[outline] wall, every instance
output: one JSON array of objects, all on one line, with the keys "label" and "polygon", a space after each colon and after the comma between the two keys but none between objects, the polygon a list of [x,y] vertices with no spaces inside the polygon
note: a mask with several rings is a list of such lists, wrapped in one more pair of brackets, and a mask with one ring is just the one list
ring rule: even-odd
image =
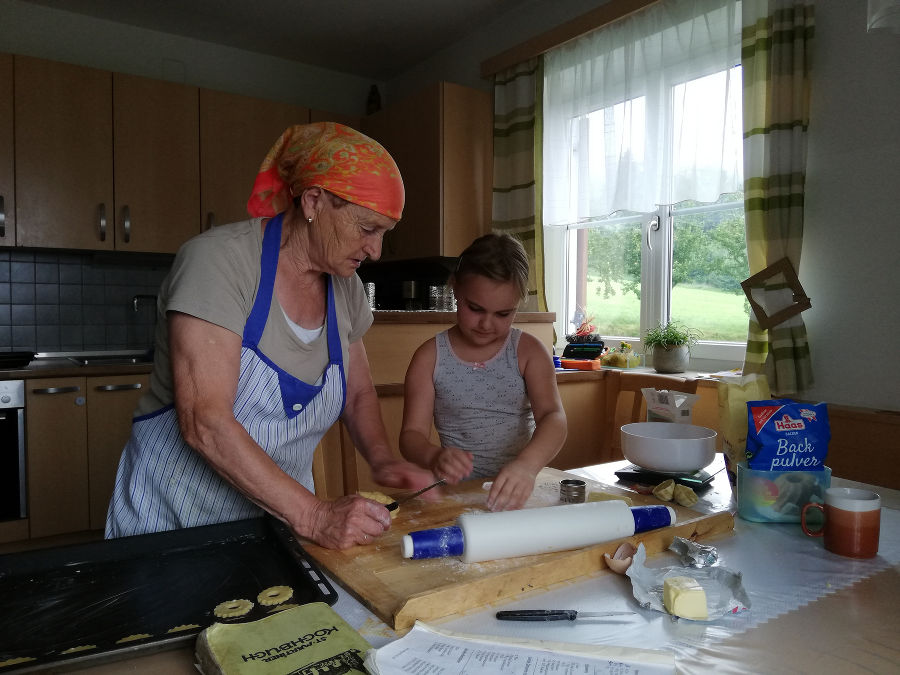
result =
[{"label": "wall", "polygon": [[0,249],[0,350],[50,352],[96,350],[148,349],[152,346],[156,315],[155,303],[149,298],[139,300],[136,312],[133,301],[135,295],[155,295],[170,265],[172,256],[140,256],[133,254],[110,254],[70,253],[45,250]]},{"label": "wall", "polygon": [[256,53],[56,10],[15,0],[0,0],[0,51],[49,59],[102,69],[281,101],[358,117],[363,115],[371,80]]}]

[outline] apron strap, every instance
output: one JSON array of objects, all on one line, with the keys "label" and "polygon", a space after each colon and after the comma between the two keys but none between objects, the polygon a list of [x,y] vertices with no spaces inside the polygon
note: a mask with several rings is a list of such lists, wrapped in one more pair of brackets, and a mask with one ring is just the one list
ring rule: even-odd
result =
[{"label": "apron strap", "polygon": [[246,323],[243,336],[243,345],[255,349],[258,345],[264,330],[271,304],[280,249],[283,214],[279,214],[267,223],[264,231],[261,256],[261,265],[260,280],[256,298],[250,314]]}]

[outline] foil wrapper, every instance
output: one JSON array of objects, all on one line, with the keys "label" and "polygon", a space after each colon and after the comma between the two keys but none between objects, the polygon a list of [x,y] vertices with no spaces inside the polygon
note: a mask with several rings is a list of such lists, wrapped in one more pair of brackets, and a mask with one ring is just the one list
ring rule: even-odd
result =
[{"label": "foil wrapper", "polygon": [[675,536],[669,549],[678,555],[682,565],[687,567],[700,568],[709,567],[717,565],[719,561],[718,552],[715,547],[698,543],[694,541],[681,537]]},{"label": "foil wrapper", "polygon": [[[642,542],[633,557],[633,562],[626,572],[632,583],[633,596],[643,608],[655,610],[664,613],[668,613],[664,605],[663,596],[664,582],[667,577],[680,576],[689,576],[695,579],[706,593],[708,618],[704,621],[712,622],[727,614],[733,614],[750,608],[751,602],[743,586],[741,573],[719,566],[715,566],[692,569],[687,573],[684,567],[678,566],[655,568],[645,567],[646,551]],[[680,620],[689,620],[682,617],[676,617]]]}]

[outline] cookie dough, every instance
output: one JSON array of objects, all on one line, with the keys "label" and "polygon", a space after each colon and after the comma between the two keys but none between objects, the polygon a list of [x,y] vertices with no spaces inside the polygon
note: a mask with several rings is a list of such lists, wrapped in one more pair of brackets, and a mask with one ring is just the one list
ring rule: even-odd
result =
[{"label": "cookie dough", "polygon": [[89,644],[87,645],[80,645],[69,648],[64,650],[59,653],[63,654],[71,654],[89,650],[96,649],[97,645],[93,644]]},{"label": "cookie dough", "polygon": [[233,618],[243,616],[249,613],[254,605],[251,601],[244,599],[236,599],[223,602],[214,608],[214,615],[220,618]]},{"label": "cookie dough", "polygon": [[[386,505],[395,501],[395,499],[379,491],[361,491],[357,493],[363,497]],[[399,507],[390,512],[392,519],[396,518],[399,511]]]},{"label": "cookie dough", "polygon": [[259,604],[265,606],[269,606],[278,605],[287,601],[293,596],[293,589],[289,586],[280,585],[270,587],[261,591],[257,597]]}]

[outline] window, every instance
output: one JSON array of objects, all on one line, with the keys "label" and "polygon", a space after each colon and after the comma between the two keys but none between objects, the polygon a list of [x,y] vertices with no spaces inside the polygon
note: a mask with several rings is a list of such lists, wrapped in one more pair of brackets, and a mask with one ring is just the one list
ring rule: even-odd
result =
[{"label": "window", "polygon": [[744,230],[742,175],[741,82],[739,59],[739,10],[728,0],[668,0],[545,55],[544,219],[548,302],[557,313],[557,333],[561,340],[581,319],[589,316],[609,345],[624,339],[634,343],[652,326],[670,319],[699,330],[703,340],[692,352],[695,367],[717,368],[743,359],[749,310],[739,282],[749,275]]}]

